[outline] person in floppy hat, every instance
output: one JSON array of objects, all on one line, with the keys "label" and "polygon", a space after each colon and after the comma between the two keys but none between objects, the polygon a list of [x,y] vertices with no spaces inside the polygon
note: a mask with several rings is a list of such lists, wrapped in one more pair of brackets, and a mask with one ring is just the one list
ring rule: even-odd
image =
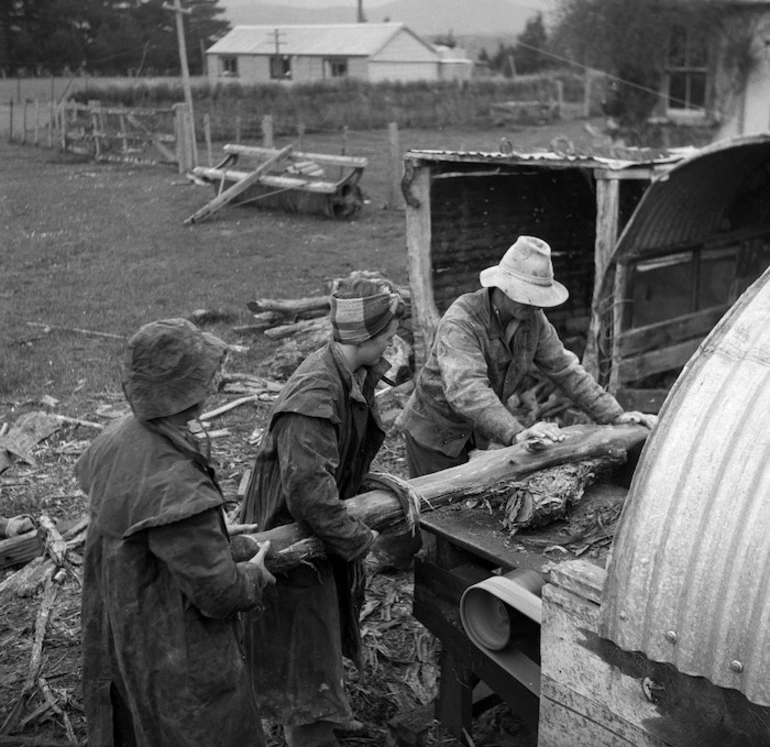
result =
[{"label": "person in floppy hat", "polygon": [[269,542],[249,562],[234,562],[223,512],[224,499],[211,466],[188,431],[187,421],[199,417],[226,352],[225,343],[182,319],[168,319],[144,325],[129,341],[122,384],[132,412],[99,435],[77,461],[75,475],[89,498],[89,527],[85,552],[82,597],[83,688],[89,745],[231,745],[265,745],[260,719],[239,644],[237,613],[259,605],[264,587],[275,580],[263,564]]},{"label": "person in floppy hat", "polygon": [[340,287],[331,297],[332,341],[307,357],[290,377],[274,405],[255,461],[242,508],[241,521],[258,523],[263,531],[295,521],[323,542],[328,558],[277,575],[277,585],[265,594],[262,612],[246,615],[245,638],[247,658],[262,717],[282,725],[288,747],[332,747],[338,743],[335,732],[360,730],[363,725],[354,720],[343,682],[343,655],[361,665],[360,614],[364,588],[363,561],[378,534],[347,513],[343,502],[358,493],[385,436],[374,398],[374,387],[390,366],[382,355],[396,331],[406,306],[391,284],[383,279],[358,278]]},{"label": "person in floppy hat", "polygon": [[583,369],[576,356],[565,348],[543,310],[565,303],[570,293],[553,276],[550,246],[543,239],[520,235],[498,264],[480,272],[481,290],[458,297],[448,309],[438,325],[433,345],[399,422],[405,433],[408,465],[411,477],[431,473],[466,462],[472,449],[501,445],[506,446],[534,437],[561,441],[557,423],[539,422],[526,427],[505,407],[510,397],[517,392],[532,364],[560,387],[565,394],[598,423],[642,422],[651,427],[655,416],[624,412],[620,404]]}]

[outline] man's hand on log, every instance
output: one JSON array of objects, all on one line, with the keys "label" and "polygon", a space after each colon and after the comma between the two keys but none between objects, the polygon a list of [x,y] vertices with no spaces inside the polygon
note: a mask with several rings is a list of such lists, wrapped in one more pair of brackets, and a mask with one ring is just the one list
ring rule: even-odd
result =
[{"label": "man's hand on log", "polygon": [[251,563],[259,569],[266,584],[275,584],[276,580],[273,574],[265,567],[265,559],[270,550],[271,544],[272,543],[268,540],[259,543],[259,552],[246,562]]},{"label": "man's hand on log", "polygon": [[613,423],[618,425],[623,424],[640,424],[650,429],[651,429],[658,423],[658,416],[656,415],[643,413],[638,411],[628,411],[620,414],[613,422]]},{"label": "man's hand on log", "polygon": [[536,439],[547,440],[553,442],[560,442],[565,439],[558,424],[541,421],[517,433],[514,439],[514,443],[521,443],[530,439]]}]

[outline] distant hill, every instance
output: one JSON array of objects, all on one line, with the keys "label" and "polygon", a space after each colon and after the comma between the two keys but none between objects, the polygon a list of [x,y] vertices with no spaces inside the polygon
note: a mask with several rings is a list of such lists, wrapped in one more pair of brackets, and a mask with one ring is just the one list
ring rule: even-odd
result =
[{"label": "distant hill", "polygon": [[[521,33],[528,19],[541,10],[545,14],[552,10],[556,0],[427,0],[395,0],[383,3],[364,0],[364,10],[367,20],[374,23],[386,20],[404,23],[418,34],[428,36],[446,33],[451,30],[456,37],[477,34],[505,37]],[[287,4],[280,5],[260,0],[220,0],[220,5],[226,9],[226,16],[233,25],[260,24],[288,24],[355,23],[357,13],[357,0],[329,7],[318,7],[324,0],[301,0],[287,0]]]}]

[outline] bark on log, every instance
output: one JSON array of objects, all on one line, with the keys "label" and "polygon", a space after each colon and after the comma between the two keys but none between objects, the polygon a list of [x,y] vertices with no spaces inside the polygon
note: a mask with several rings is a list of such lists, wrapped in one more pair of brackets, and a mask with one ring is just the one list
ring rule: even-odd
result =
[{"label": "bark on log", "polygon": [[247,302],[247,308],[254,313],[275,312],[288,316],[294,316],[306,311],[321,311],[328,313],[330,306],[330,296],[323,296],[311,297],[296,299],[258,299]]},{"label": "bark on log", "polygon": [[[630,449],[644,442],[650,431],[644,426],[631,424],[615,426],[577,425],[561,429],[565,437],[562,442],[552,443],[538,451],[530,451],[525,443],[485,453],[462,465],[413,479],[408,483],[425,499],[421,511],[432,510],[472,496],[487,498],[507,494],[510,490],[509,484],[534,471],[571,461],[610,455],[621,457]],[[297,524],[289,524],[264,532],[248,536],[257,541],[271,540],[271,554],[265,563],[272,572],[282,572],[298,564],[325,555],[323,543],[319,539],[305,535]],[[348,512],[374,529],[381,530],[397,523],[404,518],[399,499],[388,490],[373,490],[350,498],[345,503]]]},{"label": "bark on log", "polygon": [[60,533],[50,518],[46,514],[41,514],[38,520],[41,532],[45,539],[46,550],[54,562],[57,567],[63,566],[66,558],[68,548]]}]

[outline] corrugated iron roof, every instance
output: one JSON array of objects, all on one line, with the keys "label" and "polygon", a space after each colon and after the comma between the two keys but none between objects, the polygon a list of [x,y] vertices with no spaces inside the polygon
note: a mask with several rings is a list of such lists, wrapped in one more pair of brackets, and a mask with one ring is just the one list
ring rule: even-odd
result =
[{"label": "corrugated iron roof", "polygon": [[647,442],[633,480],[611,554],[602,605],[602,634],[627,651],[640,651],[653,661],[670,663],[685,674],[705,677],[718,686],[740,690],[750,701],[763,706],[770,705],[770,432],[767,420],[770,413],[770,269],[741,298],[716,327],[684,369],[663,407],[659,424]]},{"label": "corrugated iron roof", "polygon": [[660,166],[677,163],[685,156],[680,153],[654,154],[648,151],[628,151],[618,156],[601,156],[593,153],[589,154],[551,151],[517,152],[505,153],[499,152],[436,150],[409,150],[405,155],[405,159],[426,162],[449,162],[473,164],[483,163],[490,164],[522,165],[536,163],[543,166],[552,166],[556,168],[573,168],[577,166],[613,170],[635,167]]},{"label": "corrugated iron roof", "polygon": [[280,55],[329,56],[370,56],[376,53],[401,31],[410,34],[439,56],[432,47],[421,40],[402,23],[390,23],[374,24],[359,24],[309,25],[249,25],[235,26],[229,33],[207,50],[208,54],[272,55],[276,53],[276,31]]},{"label": "corrugated iron roof", "polygon": [[704,148],[685,151],[680,162],[653,182],[646,192],[620,238],[614,252],[613,261],[639,257],[699,242],[711,237],[720,229],[727,209],[734,203],[737,191],[753,173],[770,163],[770,133],[725,139]]}]

